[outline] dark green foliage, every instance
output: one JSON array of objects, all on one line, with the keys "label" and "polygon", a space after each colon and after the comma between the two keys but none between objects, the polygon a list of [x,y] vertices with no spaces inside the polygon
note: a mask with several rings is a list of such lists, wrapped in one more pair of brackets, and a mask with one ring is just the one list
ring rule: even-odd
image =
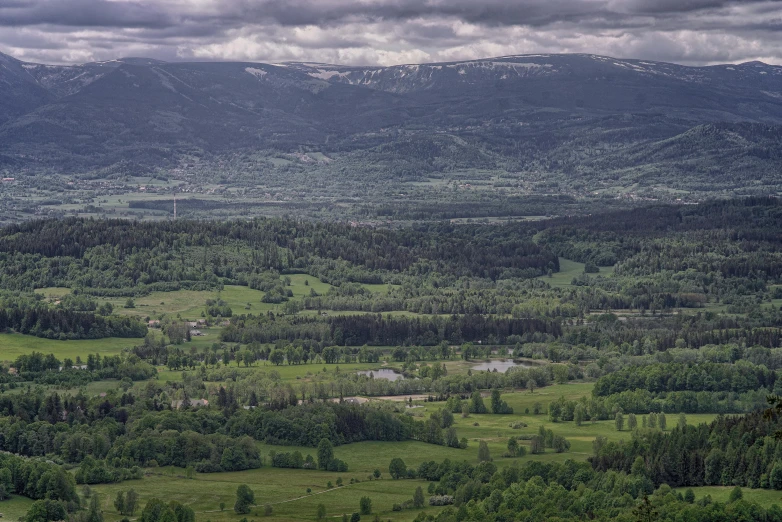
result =
[{"label": "dark green foliage", "polygon": [[245,514],[250,512],[251,506],[255,505],[255,496],[252,490],[247,485],[243,484],[237,488],[236,495],[236,500],[234,506],[234,511],[238,514]]},{"label": "dark green foliage", "polygon": [[490,462],[492,459],[490,455],[488,446],[485,440],[480,440],[478,450],[478,462]]},{"label": "dark green foliage", "polygon": [[[357,229],[338,224],[320,224],[273,219],[222,223],[183,221],[149,224],[115,220],[93,221],[71,219],[62,221],[41,221],[8,227],[0,231],[0,252],[8,254],[0,259],[0,266],[25,267],[23,274],[7,273],[0,275],[0,288],[31,289],[35,286],[80,286],[81,281],[90,279],[90,292],[99,296],[95,289],[137,289],[144,291],[187,288],[198,289],[195,283],[215,286],[221,282],[261,287],[256,268],[291,269],[308,267],[312,274],[330,282],[352,281],[374,283],[382,282],[381,271],[405,271],[414,266],[419,271],[423,260],[430,260],[429,271],[446,271],[455,276],[474,276],[495,279],[508,270],[531,269],[538,276],[546,266],[558,267],[557,257],[526,238],[521,238],[510,230],[503,231],[504,237],[477,237],[468,230],[438,225],[430,229],[382,230]],[[64,263],[73,264],[73,271],[50,269],[50,265],[60,266]],[[95,260],[101,269],[82,266],[81,259]],[[233,238],[215,244],[210,238]],[[230,253],[224,248],[229,245],[234,247]]]},{"label": "dark green foliage", "polygon": [[135,318],[97,315],[91,312],[75,311],[58,307],[51,308],[44,304],[28,300],[14,298],[10,296],[0,296],[0,330],[13,330],[20,333],[53,339],[93,339],[109,337],[130,337],[143,338],[147,333],[147,327]]},{"label": "dark green foliage", "polygon": [[359,503],[360,505],[360,515],[370,515],[372,511],[372,501],[370,497],[362,496]]},{"label": "dark green foliage", "polygon": [[67,516],[65,507],[62,502],[47,499],[34,502],[24,517],[24,522],[45,522],[65,520]]},{"label": "dark green foliage", "polygon": [[395,479],[405,478],[407,474],[407,467],[402,459],[397,457],[393,459],[389,465],[389,474]]},{"label": "dark green foliage", "polygon": [[780,420],[764,418],[763,413],[757,412],[740,417],[720,417],[709,425],[677,427],[665,433],[658,430],[638,430],[632,435],[632,444],[607,443],[596,449],[596,454],[590,460],[596,470],[616,469],[630,472],[632,464],[637,457],[642,457],[650,479],[656,484],[665,483],[673,487],[711,485],[732,485],[755,488],[760,487],[778,489],[782,488],[782,468],[776,465],[781,443],[773,436],[779,428]]},{"label": "dark green foliage", "polygon": [[631,390],[643,389],[654,393],[680,391],[731,391],[740,393],[761,388],[772,389],[776,380],[776,374],[763,366],[757,366],[746,362],[739,364],[725,364],[705,363],[694,365],[689,365],[674,363],[652,365],[640,367],[630,367],[602,377],[596,382],[593,391],[594,396],[605,396]]},{"label": "dark green foliage", "polygon": [[291,453],[283,452],[278,453],[274,451],[271,455],[271,463],[272,467],[285,468],[292,468],[297,469],[301,468],[308,469],[316,469],[316,464],[311,455],[307,455],[305,459],[300,452],[296,451]]},{"label": "dark green foliage", "polygon": [[500,390],[494,389],[491,393],[491,409],[492,413],[497,414],[513,414],[513,408],[508,405],[505,401],[501,399]]},{"label": "dark green foliage", "polygon": [[168,508],[164,502],[157,498],[151,498],[146,504],[141,514],[140,522],[163,522],[167,512]]},{"label": "dark green foliage", "polygon": [[10,471],[11,483],[5,483],[6,487],[10,486],[8,492],[25,496],[36,500],[45,499],[64,502],[71,506],[78,507],[79,503],[79,498],[75,490],[75,481],[71,475],[61,467],[51,463],[35,459],[29,459],[5,453],[0,453],[0,469],[6,469]]},{"label": "dark green foliage", "polygon": [[413,497],[413,508],[422,508],[424,505],[424,501],[425,501],[423,492],[422,487],[418,486],[415,491]]},{"label": "dark green foliage", "polygon": [[319,468],[325,471],[334,459],[333,446],[330,440],[324,437],[319,443],[317,449],[317,458],[318,468]]},{"label": "dark green foliage", "polygon": [[488,413],[488,410],[485,405],[482,397],[480,391],[474,391],[471,395],[469,406],[469,413],[481,414]]},{"label": "dark green foliage", "polygon": [[[142,478],[143,472],[137,465],[130,468],[118,468],[109,466],[105,461],[97,461],[92,457],[88,455],[82,461],[74,476],[77,484],[100,484],[118,482],[125,480],[136,479]],[[124,509],[117,508],[120,513]],[[124,508],[124,499],[122,505]]]}]

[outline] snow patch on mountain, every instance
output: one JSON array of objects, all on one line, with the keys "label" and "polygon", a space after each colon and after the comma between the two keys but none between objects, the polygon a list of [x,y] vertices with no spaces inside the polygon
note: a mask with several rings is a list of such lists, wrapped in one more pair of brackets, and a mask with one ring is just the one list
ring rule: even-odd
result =
[{"label": "snow patch on mountain", "polygon": [[308,75],[312,77],[324,80],[329,80],[336,77],[346,78],[351,72],[342,72],[335,70],[330,70],[318,69],[314,72],[309,72]]},{"label": "snow patch on mountain", "polygon": [[260,79],[264,77],[267,73],[265,70],[251,67],[246,67],[244,71]]}]

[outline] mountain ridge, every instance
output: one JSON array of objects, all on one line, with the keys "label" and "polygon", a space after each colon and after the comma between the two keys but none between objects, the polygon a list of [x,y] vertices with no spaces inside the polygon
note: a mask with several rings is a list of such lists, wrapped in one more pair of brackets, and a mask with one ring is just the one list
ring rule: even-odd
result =
[{"label": "mountain ridge", "polygon": [[[443,62],[414,63],[382,66],[345,65],[328,63],[288,61],[283,62],[219,61],[181,61],[171,62],[143,57],[126,57],[113,60],[70,65],[52,65],[22,61],[0,52],[0,65],[3,61],[2,56],[17,63],[28,71],[46,70],[59,72],[68,71],[81,71],[82,76],[89,72],[114,68],[124,64],[146,66],[222,64],[242,64],[295,69],[317,79],[338,81],[372,87],[373,83],[368,80],[351,82],[348,75],[355,74],[372,75],[380,72],[393,71],[403,74],[423,69],[429,71],[453,68],[457,75],[465,76],[469,67],[500,68],[506,74],[510,71],[528,74],[562,72],[557,68],[563,64],[537,63],[544,60],[559,62],[563,60],[584,59],[612,68],[629,68],[638,73],[670,75],[672,70],[708,73],[731,71],[745,73],[754,72],[758,75],[770,74],[774,77],[782,77],[782,66],[771,65],[760,61],[753,61],[734,64],[729,63],[700,66],[681,65],[676,63],[635,59],[622,59],[599,55],[579,53],[563,54],[522,54]],[[680,74],[671,76],[676,79],[694,81],[704,81],[712,79],[711,75],[688,76]],[[512,62],[519,59],[528,60],[528,62]],[[32,71],[30,75],[39,80]]]},{"label": "mountain ridge", "polygon": [[[290,152],[316,149],[338,156],[358,158],[374,167],[363,170],[408,178],[451,169],[477,168],[558,173],[574,178],[649,177],[686,175],[699,183],[741,175],[767,180],[777,158],[776,150],[782,148],[776,127],[782,126],[782,67],[754,62],[696,67],[659,62],[581,54],[536,54],[426,64],[368,67],[300,62],[271,63],[241,62],[167,62],[139,57],[67,66],[31,64],[0,54],[0,165],[67,172],[91,170],[128,162],[150,169],[167,168],[184,155],[219,156],[260,150]],[[745,160],[725,161],[724,146]],[[716,134],[693,131],[710,125],[719,130]],[[714,176],[722,163],[729,172]],[[743,138],[732,142],[731,132]]]}]

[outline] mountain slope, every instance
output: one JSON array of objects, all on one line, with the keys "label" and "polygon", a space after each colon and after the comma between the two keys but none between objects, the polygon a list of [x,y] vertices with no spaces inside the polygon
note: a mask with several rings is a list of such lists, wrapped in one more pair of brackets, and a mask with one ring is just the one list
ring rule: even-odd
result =
[{"label": "mountain slope", "polygon": [[477,96],[501,99],[520,98],[532,105],[567,109],[578,108],[615,111],[641,111],[655,108],[685,112],[700,111],[746,119],[782,122],[782,68],[759,63],[706,67],[689,67],[672,64],[634,60],[621,60],[591,55],[527,55],[437,64],[405,65],[381,68],[347,67],[323,64],[290,63],[286,65],[316,78],[392,92],[411,94],[425,93],[440,97]]},{"label": "mountain slope", "polygon": [[474,169],[563,174],[572,178],[641,180],[684,175],[688,182],[704,185],[715,178],[729,184],[740,176],[773,184],[782,177],[778,170],[782,116],[782,67],[753,63],[696,68],[642,60],[623,60],[591,55],[526,55],[434,64],[366,67],[305,63],[168,63],[138,57],[66,67],[24,63],[0,54],[0,157],[2,163],[65,171],[88,170],[129,162],[153,169],[171,164],[186,154],[218,156],[257,150],[297,151],[304,147],[351,158],[346,168],[360,168],[366,175],[408,179],[461,169]]},{"label": "mountain slope", "polygon": [[0,53],[0,125],[55,99],[56,95],[52,93],[44,87],[38,84],[36,80],[27,73],[23,63],[9,56]]}]

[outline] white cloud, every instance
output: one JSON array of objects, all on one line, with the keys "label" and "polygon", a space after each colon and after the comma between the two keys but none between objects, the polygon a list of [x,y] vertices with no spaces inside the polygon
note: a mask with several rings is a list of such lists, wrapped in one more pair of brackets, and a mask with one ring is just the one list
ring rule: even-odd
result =
[{"label": "white cloud", "polygon": [[[70,0],[25,0],[28,7],[9,10],[0,4],[0,50],[24,60],[54,63],[69,63],[143,55],[166,60],[316,61],[382,65],[465,59],[511,54],[575,52],[699,64],[761,60],[782,65],[782,2],[761,0],[434,0]],[[68,3],[70,11],[56,11]]]}]

